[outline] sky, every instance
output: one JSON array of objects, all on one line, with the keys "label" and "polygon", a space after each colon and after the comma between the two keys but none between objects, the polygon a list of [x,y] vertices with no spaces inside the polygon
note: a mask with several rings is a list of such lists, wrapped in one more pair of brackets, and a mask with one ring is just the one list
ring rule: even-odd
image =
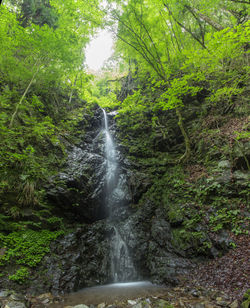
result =
[{"label": "sky", "polygon": [[87,66],[90,70],[96,71],[100,70],[106,60],[111,56],[113,52],[112,48],[113,44],[113,40],[111,32],[107,30],[100,30],[97,35],[93,38],[87,46],[86,49],[85,54],[86,58],[85,62]]}]

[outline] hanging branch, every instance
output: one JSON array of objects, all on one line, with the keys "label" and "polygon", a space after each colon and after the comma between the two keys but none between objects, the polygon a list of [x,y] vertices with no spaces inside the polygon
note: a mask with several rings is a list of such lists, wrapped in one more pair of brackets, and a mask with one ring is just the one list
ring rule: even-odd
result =
[{"label": "hanging branch", "polygon": [[141,48],[142,49],[138,49],[134,44],[132,44],[126,40],[121,36],[118,34],[117,33],[117,37],[123,41],[123,42],[131,47],[139,53],[144,59],[153,69],[161,78],[165,80],[165,76],[162,75],[155,66],[154,64],[147,55],[145,51]]},{"label": "hanging branch", "polygon": [[[144,40],[128,25],[120,18],[116,14],[116,19],[126,28],[129,30],[130,34],[132,33],[134,38],[139,46],[141,50],[140,52],[138,48],[135,48],[143,57],[152,67],[156,72],[157,74],[161,76],[161,78],[166,78],[162,74],[157,66],[157,61],[156,59],[147,46]],[[124,39],[122,39],[125,43],[129,43]],[[130,46],[134,48],[136,46],[129,44]],[[152,56],[152,60],[150,59],[148,55]],[[121,36],[116,35],[120,38],[121,39]]]},{"label": "hanging branch", "polygon": [[172,12],[169,8],[169,7],[165,2],[164,5],[167,9],[169,13],[169,15],[173,17],[174,21],[187,32],[205,49],[206,49],[206,47],[204,43],[194,34],[193,33],[193,32],[181,23],[175,18]]}]

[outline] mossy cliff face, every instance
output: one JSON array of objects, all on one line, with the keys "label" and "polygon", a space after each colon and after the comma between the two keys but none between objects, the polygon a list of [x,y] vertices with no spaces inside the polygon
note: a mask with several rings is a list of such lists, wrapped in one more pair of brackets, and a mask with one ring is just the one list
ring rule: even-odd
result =
[{"label": "mossy cliff face", "polygon": [[[232,231],[237,234],[246,232],[247,198],[247,164],[249,155],[246,139],[240,139],[228,146],[226,132],[221,136],[215,133],[219,128],[207,128],[207,116],[194,114],[195,106],[191,105],[183,116],[190,135],[193,136],[192,146],[193,156],[186,164],[180,164],[175,158],[184,152],[184,142],[175,120],[175,113],[166,111],[158,115],[163,127],[152,127],[151,114],[147,113],[138,115],[139,119],[122,115],[116,119],[116,112],[108,113],[111,132],[116,142],[121,172],[125,184],[123,188],[125,193],[115,215],[119,218],[119,228],[122,238],[126,242],[138,273],[138,279],[149,279],[156,282],[170,284],[178,284],[178,276],[186,273],[193,268],[199,259],[218,257],[235,246],[229,235]],[[102,110],[96,106],[84,126],[85,130],[84,134],[80,133],[75,141],[67,144],[68,157],[64,166],[57,175],[50,179],[50,183],[46,186],[47,201],[54,216],[46,218],[47,229],[59,232],[56,240],[50,239],[45,246],[41,260],[32,266],[24,262],[21,269],[17,263],[14,267],[12,260],[8,260],[8,269],[1,281],[3,286],[25,289],[32,293],[41,293],[48,290],[57,293],[74,291],[83,287],[110,282],[110,244],[114,236],[114,232],[102,203],[105,171],[104,154],[104,140],[102,134]],[[240,124],[240,115],[231,114],[220,124],[224,127],[233,119]],[[3,254],[10,252],[10,247],[6,246]],[[199,123],[206,128],[198,130]],[[219,145],[213,148],[210,143]],[[39,226],[33,226],[39,232]]]},{"label": "mossy cliff face", "polygon": [[[177,119],[174,111],[166,111],[158,112],[156,121],[155,113],[148,110],[137,114],[133,111],[129,111],[118,114],[117,122],[118,130],[117,139],[120,140],[123,154],[131,161],[130,174],[141,174],[142,182],[147,184],[140,188],[141,195],[133,199],[133,207],[139,211],[145,211],[149,204],[152,211],[147,221],[147,225],[151,235],[157,234],[153,241],[151,248],[160,259],[164,259],[164,254],[170,251],[179,257],[191,260],[202,258],[211,258],[218,257],[224,254],[231,248],[235,248],[235,244],[231,238],[231,234],[248,234],[249,170],[249,161],[250,157],[249,142],[247,137],[248,121],[245,110],[240,103],[235,102],[231,110],[220,104],[212,108],[206,103],[209,97],[204,98],[198,96],[194,99],[186,98],[186,108],[182,110],[183,122],[190,138],[192,154],[190,159],[182,164],[178,159],[185,151],[184,140],[177,124]],[[185,268],[186,264],[173,265],[170,271],[166,263],[162,266],[164,274],[172,272],[172,277],[176,277],[180,268]],[[161,277],[160,262],[154,264],[157,273],[155,277],[149,263],[144,267],[150,270],[150,275],[165,282],[169,279]],[[150,248],[144,253],[150,258]],[[129,179],[134,184],[134,179],[132,175]],[[160,254],[157,245],[161,247]],[[165,239],[159,243],[161,237]]]}]

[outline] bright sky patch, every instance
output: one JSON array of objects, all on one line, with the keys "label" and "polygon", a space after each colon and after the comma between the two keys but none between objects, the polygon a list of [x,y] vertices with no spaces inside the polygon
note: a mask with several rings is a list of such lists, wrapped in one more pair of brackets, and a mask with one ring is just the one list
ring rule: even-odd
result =
[{"label": "bright sky patch", "polygon": [[87,46],[85,56],[86,54],[86,58],[85,62],[88,69],[96,71],[100,70],[106,60],[112,55],[113,51],[112,46],[113,48],[113,40],[111,32],[107,30],[101,30],[90,42]]}]

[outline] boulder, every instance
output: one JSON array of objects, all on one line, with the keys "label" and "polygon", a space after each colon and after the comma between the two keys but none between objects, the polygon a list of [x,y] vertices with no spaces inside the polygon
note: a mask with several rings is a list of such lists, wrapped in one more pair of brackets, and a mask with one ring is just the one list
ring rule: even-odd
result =
[{"label": "boulder", "polygon": [[10,301],[6,303],[4,307],[5,308],[27,308],[27,306],[22,302],[14,301]]}]

